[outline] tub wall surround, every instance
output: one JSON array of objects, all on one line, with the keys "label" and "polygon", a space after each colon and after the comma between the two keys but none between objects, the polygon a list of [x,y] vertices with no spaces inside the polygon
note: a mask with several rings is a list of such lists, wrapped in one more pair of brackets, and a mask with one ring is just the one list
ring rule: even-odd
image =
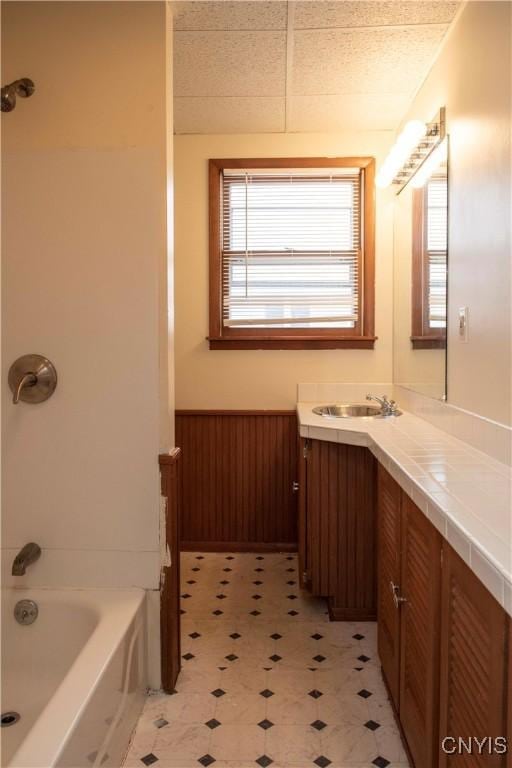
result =
[{"label": "tub wall surround", "polygon": [[476,574],[501,605],[512,615],[512,554],[510,544],[512,540],[511,497],[512,471],[509,467],[408,412],[395,419],[365,421],[358,419],[328,420],[312,413],[312,407],[320,402],[299,402],[297,407],[300,435],[307,438],[367,446],[415,503],[424,513]]},{"label": "tub wall surround", "polygon": [[[7,82],[23,71],[36,81],[36,93],[2,121],[3,368],[3,575],[10,582],[10,566],[14,553],[32,539],[42,545],[42,556],[21,581],[22,585],[159,588],[159,451],[172,447],[166,394],[172,389],[172,374],[167,376],[167,327],[172,326],[166,306],[167,252],[166,200],[170,162],[166,120],[166,8],[163,2],[104,3],[12,2],[2,6],[2,70]],[[60,377],[53,398],[39,405],[12,405],[6,379],[10,363],[21,354],[34,351],[50,356]]]}]

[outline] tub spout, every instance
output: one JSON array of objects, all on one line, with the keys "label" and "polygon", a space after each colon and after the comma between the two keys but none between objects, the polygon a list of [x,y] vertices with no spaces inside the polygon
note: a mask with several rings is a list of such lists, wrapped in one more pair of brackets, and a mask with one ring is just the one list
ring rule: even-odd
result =
[{"label": "tub spout", "polygon": [[41,548],[36,543],[32,542],[27,544],[22,548],[13,561],[12,570],[12,575],[20,576],[25,575],[27,566],[37,561],[41,554]]}]

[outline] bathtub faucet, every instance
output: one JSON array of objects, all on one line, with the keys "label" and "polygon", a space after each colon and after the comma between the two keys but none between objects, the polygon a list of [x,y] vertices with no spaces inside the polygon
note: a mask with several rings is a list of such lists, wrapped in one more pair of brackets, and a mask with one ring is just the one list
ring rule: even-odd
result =
[{"label": "bathtub faucet", "polygon": [[12,569],[12,575],[18,576],[25,575],[27,566],[37,561],[41,554],[41,549],[38,544],[32,542],[25,545],[16,556],[13,562]]}]

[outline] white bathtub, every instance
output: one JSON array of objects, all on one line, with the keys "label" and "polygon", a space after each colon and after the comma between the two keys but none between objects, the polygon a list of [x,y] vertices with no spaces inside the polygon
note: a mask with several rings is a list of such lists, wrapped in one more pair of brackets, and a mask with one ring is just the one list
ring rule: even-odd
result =
[{"label": "white bathtub", "polygon": [[[142,707],[146,688],[145,592],[141,590],[59,590],[22,588],[2,591],[2,712],[15,711],[22,716],[15,725],[1,728],[2,750],[1,766],[27,768],[120,766],[133,727]],[[39,616],[31,626],[17,624],[13,614],[15,603],[22,599],[32,599],[39,605]]]}]

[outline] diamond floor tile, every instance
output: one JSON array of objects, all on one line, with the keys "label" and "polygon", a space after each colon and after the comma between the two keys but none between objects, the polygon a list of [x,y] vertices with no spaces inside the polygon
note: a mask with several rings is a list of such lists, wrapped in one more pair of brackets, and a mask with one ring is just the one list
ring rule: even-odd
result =
[{"label": "diamond floor tile", "polygon": [[125,761],[125,768],[141,768],[155,764],[155,768],[259,768],[316,768],[341,768],[348,765],[407,768],[407,762],[380,675],[375,624],[362,622],[329,622],[325,602],[299,590],[296,555],[186,553],[182,554],[182,583],[193,586],[190,592],[183,592],[182,635],[183,668],[172,697],[155,691],[148,696]]}]

